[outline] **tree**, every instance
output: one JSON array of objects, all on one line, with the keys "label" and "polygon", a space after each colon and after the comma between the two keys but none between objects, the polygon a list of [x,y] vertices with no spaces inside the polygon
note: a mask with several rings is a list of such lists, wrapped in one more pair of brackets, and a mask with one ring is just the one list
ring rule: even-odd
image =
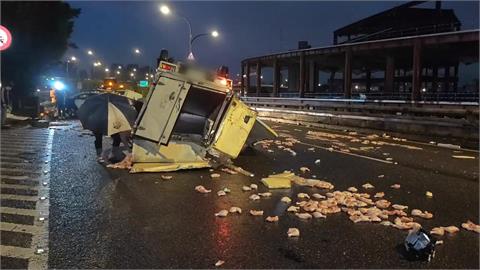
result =
[{"label": "tree", "polygon": [[33,93],[33,89],[36,79],[50,67],[58,64],[68,47],[72,45],[69,41],[70,36],[73,30],[74,18],[78,17],[80,13],[80,9],[72,9],[69,4],[64,2],[19,2],[1,1],[1,24],[10,30],[12,34],[12,46],[2,53],[1,66],[1,75],[2,83],[14,82],[14,87],[12,95],[14,100],[20,99]]}]

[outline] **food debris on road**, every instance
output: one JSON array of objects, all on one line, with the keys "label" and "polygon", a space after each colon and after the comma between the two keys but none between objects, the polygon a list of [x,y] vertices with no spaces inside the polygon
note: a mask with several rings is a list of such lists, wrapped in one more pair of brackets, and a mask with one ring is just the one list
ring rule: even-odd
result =
[{"label": "food debris on road", "polygon": [[421,210],[417,209],[412,209],[411,214],[413,216],[415,216],[420,217],[425,219],[429,219],[433,218],[433,214],[427,211],[423,211],[423,213]]},{"label": "food debris on road", "polygon": [[230,213],[236,213],[240,214],[242,213],[242,209],[241,208],[232,206],[229,210]]},{"label": "food debris on road", "polygon": [[259,216],[263,215],[264,211],[260,210],[250,210],[249,213],[253,216]]},{"label": "food debris on road", "polygon": [[433,193],[429,191],[426,191],[425,195],[429,198],[432,198],[433,197]]},{"label": "food debris on road", "polygon": [[365,189],[371,189],[375,187],[373,185],[369,183],[366,183],[361,186]]},{"label": "food debris on road", "polygon": [[277,216],[268,216],[265,220],[268,222],[273,222],[271,223],[276,222],[280,221],[279,220],[279,217]]},{"label": "food debris on road", "polygon": [[242,189],[244,191],[251,191],[252,190],[251,187],[247,186],[243,186]]},{"label": "food debris on road", "polygon": [[219,178],[220,176],[220,174],[216,173],[214,173],[210,175],[212,179],[213,178]]},{"label": "food debris on road", "polygon": [[300,233],[299,229],[295,228],[289,228],[287,232],[288,237],[299,237],[300,235]]},{"label": "food debris on road", "polygon": [[469,220],[467,222],[463,223],[462,224],[462,228],[467,229],[465,230],[473,231],[479,233],[480,233],[480,225],[478,225]]},{"label": "food debris on road", "polygon": [[347,190],[354,193],[358,191],[358,189],[354,187],[349,187]]},{"label": "food debris on road", "polygon": [[209,193],[212,191],[207,189],[203,186],[201,185],[198,186],[196,186],[195,189],[197,192],[202,193]]},{"label": "food debris on road", "polygon": [[161,175],[160,177],[164,180],[171,180],[173,177],[174,176],[168,175]]},{"label": "food debris on road", "polygon": [[226,262],[222,260],[218,260],[215,264],[215,267],[218,267],[224,264]]},{"label": "food debris on road", "polygon": [[219,212],[215,213],[215,216],[218,217],[225,217],[227,216],[229,212],[226,210],[220,210]]},{"label": "food debris on road", "polygon": [[290,204],[292,200],[288,197],[287,196],[283,196],[285,197],[282,197],[281,202],[283,202],[289,204]]},{"label": "food debris on road", "polygon": [[400,184],[394,184],[390,186],[391,188],[396,189],[400,189],[401,185],[400,187]]},{"label": "food debris on road", "polygon": [[256,194],[253,194],[249,196],[249,199],[253,200],[253,201],[261,199],[260,198],[260,196]]}]

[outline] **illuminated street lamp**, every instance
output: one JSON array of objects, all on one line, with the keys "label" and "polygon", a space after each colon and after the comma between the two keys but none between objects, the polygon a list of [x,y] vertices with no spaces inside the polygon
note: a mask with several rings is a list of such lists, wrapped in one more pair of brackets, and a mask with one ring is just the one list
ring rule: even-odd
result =
[{"label": "illuminated street lamp", "polygon": [[105,72],[107,72],[108,74],[109,70],[108,68],[107,68],[105,68]]},{"label": "illuminated street lamp", "polygon": [[118,74],[122,73],[120,71],[116,71],[116,74],[120,75]]},{"label": "illuminated street lamp", "polygon": [[74,56],[71,56],[69,60],[67,60],[66,65],[66,71],[67,77],[71,77],[69,75],[69,65],[70,61],[74,62],[78,59]]},{"label": "illuminated street lamp", "polygon": [[[189,50],[188,54],[187,59],[192,61],[195,60],[193,53],[192,46],[194,41],[198,38],[202,36],[206,36],[210,35],[215,38],[219,36],[219,32],[215,30],[209,33],[204,33],[198,34],[194,36],[192,34],[192,29],[190,20],[186,17],[179,14],[177,14],[177,16],[183,19],[187,23],[189,30]],[[170,8],[166,5],[161,5],[159,9],[162,14],[167,15],[171,14],[171,12]]]},{"label": "illuminated street lamp", "polygon": [[88,50],[87,53],[89,55],[93,55],[93,51],[92,50]]},{"label": "illuminated street lamp", "polygon": [[137,48],[135,48],[134,51],[135,54],[140,54],[141,53],[139,49]]}]

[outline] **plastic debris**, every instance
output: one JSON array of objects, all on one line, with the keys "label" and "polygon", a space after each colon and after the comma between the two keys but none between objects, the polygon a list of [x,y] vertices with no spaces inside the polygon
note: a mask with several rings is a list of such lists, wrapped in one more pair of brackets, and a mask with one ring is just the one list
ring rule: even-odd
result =
[{"label": "plastic debris", "polygon": [[198,186],[196,186],[195,189],[197,192],[202,193],[209,193],[212,191],[207,189],[203,186],[201,185]]},{"label": "plastic debris", "polygon": [[281,202],[283,202],[289,204],[290,204],[292,200],[288,197],[284,196],[286,197],[282,197]]},{"label": "plastic debris", "polygon": [[277,222],[279,221],[279,217],[277,216],[268,216],[265,220],[268,222]]},{"label": "plastic debris", "polygon": [[480,233],[480,225],[478,225],[469,220],[467,222],[463,223],[462,224],[462,228],[467,229],[465,230],[473,231],[479,233]]},{"label": "plastic debris", "polygon": [[249,213],[254,216],[259,216],[263,215],[264,211],[260,210],[250,210]]},{"label": "plastic debris", "polygon": [[369,183],[366,183],[361,186],[365,189],[370,189],[375,187],[373,185]]},{"label": "plastic debris", "polygon": [[404,245],[409,256],[416,259],[420,259],[429,261],[434,258],[435,252],[435,245],[432,241],[432,237],[424,230],[421,228],[416,228],[413,230],[411,230],[405,240]]},{"label": "plastic debris", "polygon": [[218,217],[225,217],[227,216],[229,212],[226,210],[220,210],[219,212],[215,213],[215,216]]},{"label": "plastic debris", "polygon": [[256,194],[253,194],[249,196],[249,199],[253,200],[253,201],[261,199],[260,198],[260,196]]},{"label": "plastic debris", "polygon": [[229,210],[230,213],[236,213],[240,214],[242,213],[242,209],[241,208],[232,206]]},{"label": "plastic debris", "polygon": [[222,260],[218,260],[215,264],[215,267],[218,267],[224,264],[226,262]]},{"label": "plastic debris", "polygon": [[45,252],[45,250],[41,248],[37,248],[39,249],[36,249],[35,253],[37,254],[41,254]]},{"label": "plastic debris", "polygon": [[425,195],[429,198],[432,198],[433,197],[433,193],[429,191],[426,191]]},{"label": "plastic debris", "polygon": [[295,228],[289,228],[287,232],[288,237],[299,237],[300,235],[300,233],[299,229]]}]

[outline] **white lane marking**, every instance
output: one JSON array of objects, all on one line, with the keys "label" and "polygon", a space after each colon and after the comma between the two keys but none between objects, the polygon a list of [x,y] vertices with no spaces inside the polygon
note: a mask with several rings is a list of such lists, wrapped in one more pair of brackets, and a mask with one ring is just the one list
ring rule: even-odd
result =
[{"label": "white lane marking", "polygon": [[322,149],[330,152],[334,152],[352,156],[358,157],[366,159],[384,163],[389,164],[393,164],[393,162],[385,160],[375,158],[367,156],[365,156],[348,152],[344,152],[333,149],[331,149],[324,147],[312,144],[306,143],[299,141],[298,144],[302,144],[305,145]]},{"label": "white lane marking", "polygon": [[3,182],[0,186],[2,188],[10,188],[22,190],[37,190],[39,189],[38,186],[19,185],[13,184],[3,184]]},{"label": "white lane marking", "polygon": [[38,199],[37,195],[33,196],[15,195],[16,194],[1,194],[1,199],[15,200],[24,201],[36,202],[39,198]]},{"label": "white lane marking", "polygon": [[31,177],[24,175],[10,175],[3,173],[1,173],[1,179],[5,179],[18,180],[30,180],[35,181],[39,180],[37,178],[33,179]]},{"label": "white lane marking", "polygon": [[29,259],[36,254],[33,253],[35,252],[33,249],[29,248],[25,248],[10,246],[0,245],[0,248],[2,256],[17,258],[25,259]]},{"label": "white lane marking", "polygon": [[41,173],[37,170],[22,169],[12,168],[0,168],[2,175],[3,175],[5,171],[8,175],[8,172],[16,172],[30,174],[39,174]]},{"label": "white lane marking", "polygon": [[36,217],[44,214],[44,213],[38,210],[34,209],[28,209],[14,208],[1,206],[0,208],[0,212],[3,213],[12,214],[25,215],[32,216]]},{"label": "white lane marking", "polygon": [[33,235],[36,234],[41,233],[43,229],[41,226],[29,225],[13,223],[4,222],[0,222],[0,227],[2,231],[7,231],[24,233],[28,233]]},{"label": "white lane marking", "polygon": [[42,227],[42,233],[34,234],[32,238],[32,243],[31,245],[32,249],[37,250],[41,249],[45,251],[45,252],[36,255],[29,259],[28,269],[48,269],[49,227],[49,206],[50,170],[51,169],[50,165],[51,161],[52,149],[53,138],[55,130],[53,129],[49,129],[49,134],[46,149],[46,158],[43,163],[42,171],[48,173],[42,175],[41,183],[43,183],[44,189],[39,191],[39,197],[44,196],[49,199],[44,201],[38,200],[36,209],[40,211],[42,216],[42,217],[46,218],[42,221],[39,221],[39,219],[35,219],[35,225],[38,225]]}]

